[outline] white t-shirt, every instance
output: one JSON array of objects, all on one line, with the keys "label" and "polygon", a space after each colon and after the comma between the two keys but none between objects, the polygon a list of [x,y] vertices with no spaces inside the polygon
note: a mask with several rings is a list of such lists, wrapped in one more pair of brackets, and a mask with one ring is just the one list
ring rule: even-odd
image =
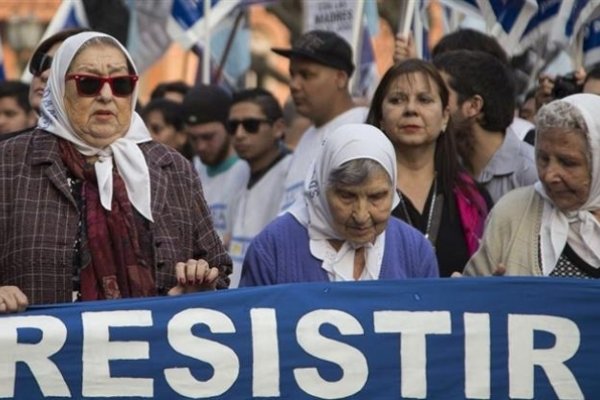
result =
[{"label": "white t-shirt", "polygon": [[237,199],[231,207],[231,220],[232,224],[231,239],[229,247],[229,253],[233,261],[233,272],[230,276],[231,282],[229,288],[238,288],[241,275],[242,265],[246,250],[252,239],[270,222],[278,215],[278,209],[283,193],[283,183],[292,158],[292,154],[288,154],[268,170],[251,188],[247,189],[247,181],[243,186],[244,190],[240,192]]},{"label": "white t-shirt", "polygon": [[508,130],[513,132],[520,140],[524,140],[525,137],[529,131],[535,128],[535,125],[528,121],[519,117],[514,117],[513,121],[508,128]]},{"label": "white t-shirt", "polygon": [[322,146],[323,141],[328,133],[333,131],[339,126],[350,123],[364,123],[368,113],[368,108],[364,107],[355,107],[341,114],[326,124],[318,128],[312,125],[304,132],[297,146],[294,151],[290,167],[285,182],[285,190],[280,207],[280,211],[286,210],[298,199],[302,198],[303,186],[307,173],[311,170],[310,166],[315,159]]},{"label": "white t-shirt", "polygon": [[199,157],[194,157],[193,164],[200,177],[205,199],[211,211],[214,227],[222,241],[226,233],[230,231],[230,213],[229,209],[233,201],[244,188],[249,179],[250,173],[249,166],[246,161],[239,159],[227,169],[213,176],[209,175],[206,166],[200,161]]}]

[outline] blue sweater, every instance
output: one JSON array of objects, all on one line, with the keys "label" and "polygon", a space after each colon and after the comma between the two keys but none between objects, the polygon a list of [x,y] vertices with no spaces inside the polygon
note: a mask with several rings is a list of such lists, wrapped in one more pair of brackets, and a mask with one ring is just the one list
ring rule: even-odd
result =
[{"label": "blue sweater", "polygon": [[[251,243],[244,260],[240,286],[254,286],[301,282],[317,282],[330,281],[327,272],[321,267],[322,261],[310,254],[308,231],[289,212],[272,221]],[[438,268],[436,258],[430,243],[420,232],[392,216],[387,224],[384,252],[379,279],[394,279],[438,277]]]}]

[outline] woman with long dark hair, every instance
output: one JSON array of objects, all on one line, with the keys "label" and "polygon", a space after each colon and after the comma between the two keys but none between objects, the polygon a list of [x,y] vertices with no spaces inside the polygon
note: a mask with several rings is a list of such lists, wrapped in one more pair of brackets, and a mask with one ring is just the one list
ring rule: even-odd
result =
[{"label": "woman with long dark hair", "polygon": [[460,166],[453,137],[445,132],[449,117],[449,93],[440,74],[431,63],[416,59],[408,59],[390,68],[382,79],[374,95],[368,116],[367,122],[381,129],[391,140],[395,148],[398,173],[397,186],[401,200],[392,214],[417,228],[427,237],[436,251],[441,276],[449,276],[454,272],[461,272],[468,259],[477,249],[490,203],[489,196]]}]

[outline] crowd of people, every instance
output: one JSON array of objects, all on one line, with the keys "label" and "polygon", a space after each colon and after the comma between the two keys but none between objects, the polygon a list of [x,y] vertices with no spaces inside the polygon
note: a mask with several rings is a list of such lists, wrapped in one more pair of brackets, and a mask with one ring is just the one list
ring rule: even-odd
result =
[{"label": "crowd of people", "polygon": [[336,33],[317,30],[305,33],[289,48],[271,49],[289,60],[290,100],[283,107],[272,93],[260,87],[231,92],[221,86],[169,82],[156,86],[147,105],[138,104],[138,73],[128,51],[112,36],[86,30],[65,30],[42,41],[29,62],[32,84],[11,81],[0,83],[0,312],[16,312],[38,304],[179,294],[218,289],[315,281],[348,281],[493,275],[528,275],[600,278],[600,123],[594,111],[600,109],[600,67],[578,75],[578,93],[557,94],[558,81],[542,75],[538,87],[517,103],[515,78],[507,57],[493,37],[466,28],[444,36],[432,51],[433,61],[417,59],[410,38],[397,38],[393,65],[381,79],[367,108],[353,98],[348,87],[355,68],[351,46]]}]

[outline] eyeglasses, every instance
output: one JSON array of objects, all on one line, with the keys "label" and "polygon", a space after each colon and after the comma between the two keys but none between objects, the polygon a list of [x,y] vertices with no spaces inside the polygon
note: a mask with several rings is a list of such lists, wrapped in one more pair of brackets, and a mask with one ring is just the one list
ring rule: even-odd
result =
[{"label": "eyeglasses", "polygon": [[29,72],[34,76],[40,76],[42,73],[50,68],[53,60],[52,56],[48,55],[44,53],[38,52],[32,58],[29,65]]},{"label": "eyeglasses", "polygon": [[78,93],[81,96],[85,96],[89,97],[98,95],[102,89],[105,83],[109,83],[112,91],[113,95],[123,97],[131,95],[134,90],[139,77],[136,75],[127,75],[103,77],[93,75],[79,74],[70,74],[66,76],[66,80],[75,80]]},{"label": "eyeglasses", "polygon": [[245,132],[252,134],[258,133],[261,123],[271,123],[271,121],[267,119],[251,118],[240,120],[236,120],[232,119],[227,121],[226,126],[228,131],[231,135],[235,135],[239,125],[241,124],[243,127]]}]

